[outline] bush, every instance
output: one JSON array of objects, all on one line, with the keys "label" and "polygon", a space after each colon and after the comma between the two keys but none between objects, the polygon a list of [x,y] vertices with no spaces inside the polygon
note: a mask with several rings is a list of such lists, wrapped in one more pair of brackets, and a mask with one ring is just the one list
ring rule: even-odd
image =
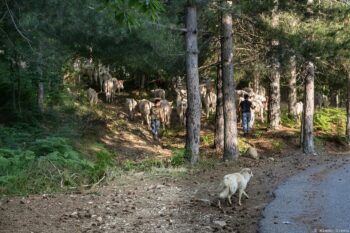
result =
[{"label": "bush", "polygon": [[137,166],[137,163],[134,161],[130,160],[126,160],[123,164],[122,166],[123,170],[128,171],[134,170]]},{"label": "bush", "polygon": [[344,109],[336,108],[323,108],[315,112],[314,123],[315,129],[319,130],[325,133],[330,134],[342,135],[345,131],[346,117],[346,113]]},{"label": "bush", "polygon": [[281,121],[282,125],[283,125],[290,128],[299,128],[300,126],[300,121],[299,123],[297,119],[294,119],[289,116],[287,111],[282,111],[281,116]]},{"label": "bush", "polygon": [[78,187],[84,184],[91,184],[96,182],[102,177],[106,175],[107,169],[113,165],[112,155],[106,150],[97,151],[95,161],[88,160],[82,157],[80,153],[71,146],[67,138],[55,137],[46,137],[42,139],[38,139],[28,143],[28,146],[15,149],[9,148],[0,148],[0,190],[7,194],[23,194],[32,193],[49,192],[68,189],[72,187]]},{"label": "bush", "polygon": [[173,154],[170,161],[171,166],[176,167],[178,167],[185,164],[187,160],[187,158],[186,151],[178,149],[173,151]]}]

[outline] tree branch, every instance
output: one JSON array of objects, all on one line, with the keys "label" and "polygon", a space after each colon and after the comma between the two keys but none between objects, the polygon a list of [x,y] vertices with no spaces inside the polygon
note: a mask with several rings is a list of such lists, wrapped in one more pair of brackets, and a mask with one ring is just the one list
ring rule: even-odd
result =
[{"label": "tree branch", "polygon": [[7,10],[13,23],[16,30],[25,41],[27,41],[28,44],[31,49],[33,50],[33,49],[30,43],[31,42],[19,29],[16,23],[13,15],[11,10],[10,9],[8,5],[7,0],[4,0]]}]

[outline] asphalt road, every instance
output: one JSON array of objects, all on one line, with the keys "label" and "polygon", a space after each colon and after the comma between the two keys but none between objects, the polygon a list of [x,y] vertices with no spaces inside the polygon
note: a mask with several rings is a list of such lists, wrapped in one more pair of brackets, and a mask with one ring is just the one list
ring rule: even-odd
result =
[{"label": "asphalt road", "polygon": [[350,164],[344,164],[338,167],[327,165],[310,168],[297,175],[290,178],[274,192],[275,198],[265,209],[263,213],[263,218],[260,223],[260,233],[308,233],[312,232],[317,233],[350,233]]}]

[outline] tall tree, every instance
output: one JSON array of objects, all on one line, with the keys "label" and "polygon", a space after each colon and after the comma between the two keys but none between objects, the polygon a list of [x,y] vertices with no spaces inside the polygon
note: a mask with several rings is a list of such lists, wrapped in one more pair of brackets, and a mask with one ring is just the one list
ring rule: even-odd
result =
[{"label": "tall tree", "polygon": [[289,63],[290,72],[290,76],[288,84],[289,91],[288,96],[288,110],[289,116],[293,117],[294,118],[296,117],[296,113],[297,93],[297,70],[296,55],[294,54],[291,55]]},{"label": "tall tree", "polygon": [[39,77],[38,79],[37,86],[38,84],[37,95],[37,102],[39,111],[42,113],[44,112],[44,89],[43,70],[42,68],[43,64],[43,60],[42,47],[40,41],[39,43],[39,48],[37,60],[37,72]]},{"label": "tall tree", "polygon": [[[280,107],[280,68],[279,53],[280,41],[276,38],[274,38],[271,43],[272,47],[272,73],[270,83],[270,87],[269,110],[269,129],[275,130],[280,128],[281,116],[280,117],[281,112]],[[278,11],[279,7],[279,0],[274,0],[274,6],[272,12],[272,28],[277,29],[279,22],[279,15]]]},{"label": "tall tree", "polygon": [[315,67],[313,63],[309,61],[307,68],[307,74],[305,80],[305,87],[304,112],[303,116],[302,139],[302,144],[303,152],[308,155],[315,155],[314,141],[313,134],[313,129],[314,107],[314,87],[315,71]]},{"label": "tall tree", "polygon": [[224,120],[223,99],[223,84],[221,71],[221,67],[220,63],[218,63],[217,68],[217,93],[216,114],[216,119],[215,136],[214,140],[215,148],[218,152],[222,152],[224,149]]},{"label": "tall tree", "polygon": [[195,1],[188,1],[187,7],[186,24],[186,60],[187,82],[187,99],[188,103],[187,114],[187,122],[186,126],[187,130],[186,146],[186,150],[189,155],[191,159],[191,164],[196,164],[199,159],[200,133],[201,104],[201,100],[199,86],[198,58],[198,52],[197,35],[198,31],[197,26],[197,10],[196,6]]},{"label": "tall tree", "polygon": [[224,160],[228,160],[237,159],[239,156],[238,142],[237,135],[237,120],[235,98],[235,86],[233,72],[233,41],[232,36],[233,32],[232,25],[232,15],[230,11],[232,8],[232,1],[223,1],[223,6],[222,29],[222,43],[221,41],[222,56],[221,60],[222,64],[223,95],[224,125],[224,154],[223,156]]},{"label": "tall tree", "polygon": [[346,91],[347,95],[346,110],[347,114],[346,129],[346,136],[348,145],[350,146],[350,60],[344,63],[344,69],[347,75],[347,89]]},{"label": "tall tree", "polygon": [[347,142],[350,147],[350,71],[348,71],[347,78],[347,102],[346,106],[347,110],[347,115],[346,130]]}]

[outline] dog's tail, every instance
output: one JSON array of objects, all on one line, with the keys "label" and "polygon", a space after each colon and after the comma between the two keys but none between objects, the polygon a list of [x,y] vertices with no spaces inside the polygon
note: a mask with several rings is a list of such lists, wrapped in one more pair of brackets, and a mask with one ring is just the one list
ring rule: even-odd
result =
[{"label": "dog's tail", "polygon": [[222,199],[227,197],[229,193],[229,187],[228,186],[224,186],[219,195],[220,199],[221,197]]},{"label": "dog's tail", "polygon": [[219,188],[220,192],[219,197],[222,198],[226,198],[228,196],[229,192],[229,186],[225,183],[225,179],[224,181],[220,183]]}]

